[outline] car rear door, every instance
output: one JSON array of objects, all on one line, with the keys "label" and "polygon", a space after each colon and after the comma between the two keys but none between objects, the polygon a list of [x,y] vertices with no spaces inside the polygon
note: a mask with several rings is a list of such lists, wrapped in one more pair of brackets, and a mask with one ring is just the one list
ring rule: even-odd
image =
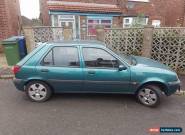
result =
[{"label": "car rear door", "polygon": [[84,67],[83,69],[85,77],[84,91],[90,92],[107,93],[129,93],[130,85],[130,71],[128,67],[127,69],[120,71],[118,69],[119,65],[123,65],[123,63],[121,62],[106,50],[102,49],[103,48],[89,47],[83,47],[82,50],[83,59],[84,63]]},{"label": "car rear door", "polygon": [[47,81],[57,92],[73,92],[78,91],[82,89],[83,75],[79,57],[79,50],[77,46],[55,46],[46,54],[41,63],[40,66],[37,66],[37,70],[42,79]]}]

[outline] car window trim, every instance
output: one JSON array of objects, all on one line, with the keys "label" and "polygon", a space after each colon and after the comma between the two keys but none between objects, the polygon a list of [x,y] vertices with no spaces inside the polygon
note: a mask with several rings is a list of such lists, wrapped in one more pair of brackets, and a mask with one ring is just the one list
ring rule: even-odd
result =
[{"label": "car window trim", "polygon": [[[74,45],[70,46],[54,46],[47,50],[50,50],[48,51],[47,52],[42,59],[40,63],[40,65],[47,67],[62,67],[67,68],[65,67],[74,68],[80,68],[81,66],[81,64],[79,54],[79,50],[78,46],[72,46]],[[54,54],[53,48],[55,48],[56,47],[72,47],[77,49],[78,57],[79,66],[58,66],[54,65]],[[50,52],[51,50],[52,52],[52,63],[53,65],[44,65],[43,62],[45,58]]]},{"label": "car window trim", "polygon": [[[112,67],[88,67],[86,66],[83,52],[83,48],[94,48],[103,50],[109,54],[117,60],[122,64],[123,64],[122,62],[109,52],[105,49],[103,48],[96,47],[88,46],[90,47],[87,46],[83,47],[82,45],[82,56],[83,58],[84,68],[91,69],[104,69],[113,70],[117,69],[115,70],[119,69],[115,67],[110,68]],[[125,65],[126,64],[124,64],[124,65]]]}]

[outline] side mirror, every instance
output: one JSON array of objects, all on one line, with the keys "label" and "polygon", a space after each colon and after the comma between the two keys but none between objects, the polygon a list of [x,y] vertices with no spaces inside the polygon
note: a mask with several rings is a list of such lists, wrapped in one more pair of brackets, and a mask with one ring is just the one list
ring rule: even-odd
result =
[{"label": "side mirror", "polygon": [[123,65],[119,65],[118,71],[119,70],[120,71],[128,69],[127,68],[127,67]]}]

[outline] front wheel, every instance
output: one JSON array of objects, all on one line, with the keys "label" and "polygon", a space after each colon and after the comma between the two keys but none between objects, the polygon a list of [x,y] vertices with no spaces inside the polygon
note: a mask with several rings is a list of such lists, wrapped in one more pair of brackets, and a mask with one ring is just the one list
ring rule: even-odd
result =
[{"label": "front wheel", "polygon": [[52,92],[50,88],[46,83],[39,81],[31,81],[33,82],[29,82],[26,86],[26,93],[30,100],[37,102],[43,102],[47,100],[51,97]]},{"label": "front wheel", "polygon": [[159,105],[160,104],[160,100],[162,92],[161,92],[160,88],[152,85],[148,85],[150,86],[145,86],[143,87],[138,91],[136,96],[140,103],[144,104],[146,106],[151,107],[155,107]]}]

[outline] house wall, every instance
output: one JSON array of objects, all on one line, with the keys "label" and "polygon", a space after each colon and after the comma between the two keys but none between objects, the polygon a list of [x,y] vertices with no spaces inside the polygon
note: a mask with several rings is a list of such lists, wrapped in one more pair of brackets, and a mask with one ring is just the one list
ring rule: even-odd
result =
[{"label": "house wall", "polygon": [[42,22],[42,23],[44,26],[48,26],[51,25],[50,16],[49,17],[49,12],[48,8],[47,3],[48,0],[39,0],[40,6],[40,18]]},{"label": "house wall", "polygon": [[[9,37],[14,35],[18,35],[21,30],[21,16],[19,4],[19,0],[0,0],[0,41],[1,41]],[[3,48],[1,44],[0,45],[0,53],[3,52]]]},{"label": "house wall", "polygon": [[[122,10],[124,16],[136,16],[141,13],[149,17],[149,24],[153,23],[152,22],[152,20],[160,20],[161,22],[161,26],[185,26],[185,1],[183,0],[150,0],[150,2],[133,2],[135,6],[132,9],[126,8],[127,3],[125,3],[125,0],[59,0],[59,1],[78,2],[85,2],[94,3],[92,2],[103,4],[118,4]],[[41,7],[41,16],[44,25],[50,25],[50,21],[48,13],[47,4],[47,0],[40,0],[42,4]],[[122,19],[119,19],[119,23],[122,22]],[[123,26],[119,24],[118,26]],[[113,19],[116,20],[116,18]],[[120,2],[121,4],[119,5]]]},{"label": "house wall", "polygon": [[116,18],[114,15],[113,20],[112,24],[113,23],[112,27],[117,28],[123,27],[123,18],[121,17],[116,16]]},{"label": "house wall", "polygon": [[[73,2],[82,2],[89,3],[93,3],[106,4],[104,3],[109,4],[113,4],[117,3],[118,0],[57,0],[58,1],[62,1]],[[53,1],[57,1],[55,0],[53,0]],[[52,1],[52,0],[49,0],[51,1]]]},{"label": "house wall", "polygon": [[14,35],[18,35],[19,31],[20,33],[21,27],[21,17],[19,4],[19,0],[1,0],[0,3],[0,40],[2,40],[9,37],[10,36]]},{"label": "house wall", "polygon": [[184,22],[185,10],[185,1],[183,0],[150,0],[150,2],[146,3],[139,2],[135,2],[135,5],[133,9],[129,9],[125,12],[127,12],[127,15],[136,15],[142,13],[143,13],[148,16],[149,16],[149,24],[151,24],[152,20],[161,20],[161,26],[185,26]]}]

